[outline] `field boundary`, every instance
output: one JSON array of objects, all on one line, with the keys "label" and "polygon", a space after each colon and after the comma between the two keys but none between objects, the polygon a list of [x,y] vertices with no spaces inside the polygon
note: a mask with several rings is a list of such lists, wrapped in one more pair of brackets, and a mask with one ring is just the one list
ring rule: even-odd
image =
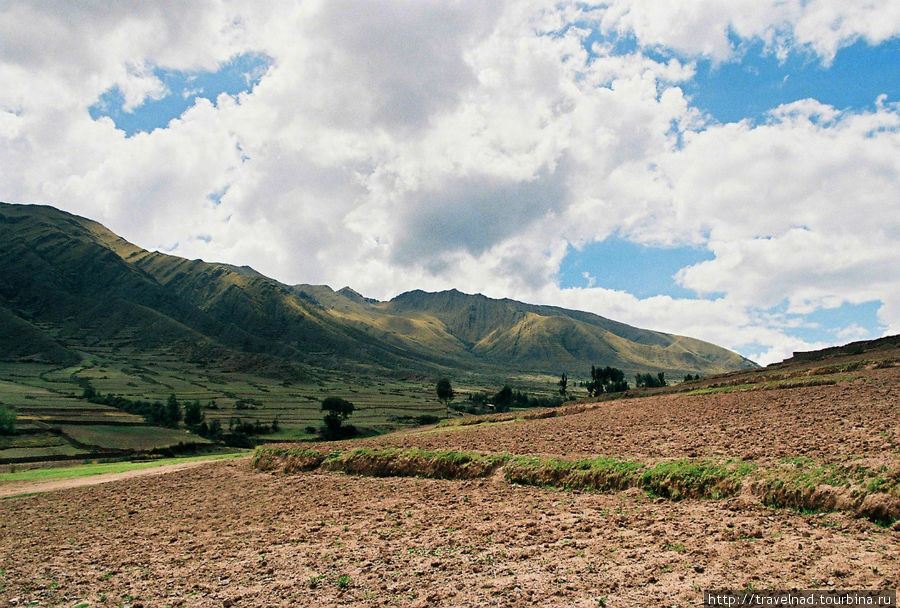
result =
[{"label": "field boundary", "polygon": [[555,457],[393,448],[378,450],[359,448],[325,454],[314,450],[287,446],[260,446],[255,451],[251,466],[260,471],[293,474],[312,471],[335,472],[376,477],[421,477],[443,479],[469,479],[489,477],[500,471],[504,480],[509,483],[567,490],[609,492],[638,488],[652,496],[674,500],[691,499],[723,499],[746,495],[769,507],[796,509],[803,512],[842,511],[889,527],[900,520],[900,488],[895,480],[863,467],[826,466],[810,461],[788,461],[761,467],[750,461],[731,459],[684,458],[647,463],[610,457],[599,457],[576,460]]}]

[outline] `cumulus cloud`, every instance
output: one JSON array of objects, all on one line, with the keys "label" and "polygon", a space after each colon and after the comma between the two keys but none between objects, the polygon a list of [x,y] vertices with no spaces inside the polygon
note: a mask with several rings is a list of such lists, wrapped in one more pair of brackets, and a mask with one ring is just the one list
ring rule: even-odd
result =
[{"label": "cumulus cloud", "polygon": [[[595,7],[573,2],[381,2],[376,10],[362,0],[254,3],[212,0],[188,3],[9,3],[0,9],[0,198],[11,201],[48,203],[98,219],[141,246],[169,250],[178,255],[246,264],[286,282],[346,284],[379,299],[413,288],[462,290],[584,309],[633,324],[704,338],[767,361],[818,345],[799,339],[771,309],[783,305],[792,317],[843,304],[879,301],[878,320],[887,331],[900,329],[900,279],[895,248],[900,228],[891,207],[900,194],[900,107],[883,99],[868,111],[842,110],[810,98],[773,109],[762,122],[710,123],[683,92],[698,58],[732,61],[757,39],[772,53],[811,52],[826,66],[840,48],[860,39],[876,43],[900,34],[900,16],[895,1],[865,3],[697,0],[668,5],[642,0],[618,0]],[[615,234],[649,245],[694,245],[709,249],[715,258],[681,270],[675,278],[697,298],[637,297],[598,286],[562,290],[555,280],[567,250]],[[87,109],[114,87],[123,93],[125,111],[141,112],[145,100],[186,92],[167,91],[156,70],[214,70],[245,52],[266,55],[272,62],[252,91],[198,100],[166,127],[128,137],[107,116],[92,120]],[[613,48],[619,39],[634,39],[637,47],[626,54]]]},{"label": "cumulus cloud", "polygon": [[839,0],[686,0],[681,2],[661,4],[652,0],[620,0],[598,11],[598,21],[604,30],[633,35],[641,45],[672,50],[685,55],[709,57],[717,61],[727,61],[740,51],[742,45],[754,40],[762,41],[768,51],[783,56],[794,47],[816,54],[823,64],[829,64],[839,49],[861,39],[871,44],[877,44],[898,35],[900,28],[900,6],[891,0],[878,0],[862,3],[843,2]]}]

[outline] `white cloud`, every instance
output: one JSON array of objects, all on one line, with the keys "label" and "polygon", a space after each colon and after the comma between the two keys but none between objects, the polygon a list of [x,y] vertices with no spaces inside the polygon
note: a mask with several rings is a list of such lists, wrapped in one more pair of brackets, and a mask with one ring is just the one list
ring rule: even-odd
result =
[{"label": "white cloud", "polygon": [[799,48],[816,54],[825,65],[829,64],[839,49],[861,39],[873,45],[897,36],[900,29],[900,5],[892,0],[875,0],[864,2],[847,2],[840,0],[683,0],[679,2],[663,3],[652,0],[621,0],[610,4],[598,20],[604,30],[633,34],[642,46],[668,48],[689,56],[706,56],[718,61],[730,60],[746,41],[756,39],[762,41],[769,51],[783,57],[791,48]]},{"label": "white cloud", "polygon": [[840,339],[849,341],[866,339],[871,337],[868,330],[855,323],[853,323],[841,329],[837,334]]},{"label": "white cloud", "polygon": [[[407,289],[459,289],[589,310],[620,321],[698,337],[745,351],[767,362],[816,345],[797,339],[786,322],[765,311],[785,301],[792,316],[849,303],[880,301],[879,322],[889,330],[900,331],[900,281],[895,244],[900,238],[895,201],[900,200],[900,108],[881,99],[873,112],[843,112],[812,99],[774,108],[765,123],[708,124],[680,88],[695,75],[691,57],[706,56],[725,62],[739,52],[729,30],[744,41],[758,36],[775,52],[810,49],[827,64],[838,48],[860,38],[876,43],[900,32],[896,3],[701,1],[668,4],[623,0],[595,9],[545,2],[382,2],[376,10],[362,0],[250,3],[209,1],[186,3],[16,3],[0,8],[0,189],[3,200],[50,203],[97,219],[143,247],[175,249],[174,254],[246,264],[286,282],[349,284],[367,295],[385,298]],[[693,244],[707,247],[716,258],[682,270],[677,281],[710,299],[639,298],[591,284],[585,289],[560,289],[555,278],[570,244],[581,245],[616,233],[647,244]],[[230,58],[246,52],[265,53],[273,63],[251,93],[198,102],[166,128],[126,138],[107,117],[91,121],[87,108],[114,86],[123,92],[126,110],[141,111],[141,102],[167,93],[154,68],[213,71]],[[608,40],[587,41],[593,27],[634,35],[643,47],[669,47],[688,59],[659,61],[644,52],[610,55]]]}]

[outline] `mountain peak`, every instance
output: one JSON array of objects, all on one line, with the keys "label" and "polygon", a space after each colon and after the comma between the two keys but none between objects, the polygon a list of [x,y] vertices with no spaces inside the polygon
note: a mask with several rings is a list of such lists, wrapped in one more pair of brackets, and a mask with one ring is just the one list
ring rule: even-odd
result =
[{"label": "mountain peak", "polygon": [[344,297],[359,303],[366,303],[373,304],[379,301],[373,298],[368,298],[353,289],[349,286],[345,286],[336,292],[336,293]]}]

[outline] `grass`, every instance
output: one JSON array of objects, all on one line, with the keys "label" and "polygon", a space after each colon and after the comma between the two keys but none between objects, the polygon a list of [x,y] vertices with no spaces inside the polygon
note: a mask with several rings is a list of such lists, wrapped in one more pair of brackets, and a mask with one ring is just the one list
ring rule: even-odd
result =
[{"label": "grass", "polygon": [[[243,372],[235,372],[215,366],[201,367],[164,352],[143,352],[96,347],[80,352],[85,358],[80,364],[68,367],[0,362],[0,402],[17,410],[20,426],[43,424],[54,426],[70,421],[108,425],[143,421],[139,417],[79,399],[86,381],[101,394],[117,394],[132,400],[164,402],[173,393],[182,403],[197,400],[205,407],[212,403],[216,407],[203,410],[208,421],[218,419],[226,428],[231,417],[269,425],[276,416],[282,430],[266,439],[302,440],[312,437],[306,431],[307,426],[319,427],[323,421],[319,403],[326,395],[346,398],[356,406],[351,423],[381,432],[407,426],[402,421],[425,415],[444,419],[447,411],[437,400],[433,379],[410,380],[342,370],[313,370],[309,378],[289,382]],[[474,377],[453,380],[458,393],[494,391],[504,380]],[[554,389],[545,379],[525,378],[516,381],[516,387],[535,395],[551,394]],[[252,409],[237,409],[240,401],[254,404]]]},{"label": "grass", "polygon": [[[214,365],[200,366],[163,350],[141,352],[128,347],[95,346],[78,350],[84,360],[69,366],[0,361],[0,402],[16,410],[20,430],[63,429],[72,442],[0,446],[0,458],[35,459],[79,455],[102,457],[102,450],[150,450],[185,443],[204,442],[200,437],[173,430],[145,426],[142,418],[111,407],[80,399],[86,383],[103,395],[114,394],[133,400],[165,402],[172,393],[184,403],[199,400],[208,423],[217,420],[226,429],[233,417],[245,422],[269,425],[277,418],[280,431],[259,437],[266,441],[314,441],[320,438],[306,429],[322,426],[321,400],[330,395],[351,400],[357,408],[349,422],[371,436],[406,427],[420,415],[445,420],[448,411],[437,401],[434,380],[378,376],[365,370],[313,369],[305,378],[287,381],[245,372],[236,372]],[[555,394],[555,380],[547,377],[496,378],[475,374],[453,379],[457,394],[494,391],[505,382],[513,382],[516,388],[540,397]],[[252,403],[252,408],[238,409],[239,403]]]},{"label": "grass", "polygon": [[[325,454],[309,449],[271,446],[257,448],[253,465],[260,470],[292,472],[316,469],[379,477],[388,476],[416,476],[449,479],[468,479],[488,476],[501,467],[506,482],[568,490],[591,491],[613,491],[639,487],[651,496],[672,499],[720,499],[736,495],[747,488],[766,505],[811,510],[848,510],[884,525],[891,525],[900,515],[897,485],[877,472],[861,466],[852,468],[818,464],[807,459],[793,459],[761,468],[751,461],[680,458],[648,464],[606,456],[576,460],[523,455],[485,454],[456,451],[432,451],[399,448],[379,449],[362,448]],[[851,500],[840,502],[831,488],[840,484],[851,492]],[[877,498],[873,501],[863,500],[871,495]]]},{"label": "grass", "polygon": [[702,395],[718,393],[726,393],[736,391],[761,390],[772,390],[798,388],[828,385],[833,385],[854,380],[859,376],[844,374],[830,373],[826,374],[799,376],[792,374],[788,374],[783,377],[771,378],[762,377],[756,382],[749,383],[743,382],[736,382],[735,384],[715,385],[688,391],[686,395]]},{"label": "grass", "polygon": [[63,433],[80,444],[109,448],[144,450],[170,447],[179,444],[209,444],[208,440],[182,429],[174,429],[150,426],[83,425],[61,426]]},{"label": "grass", "polygon": [[644,464],[607,457],[601,457],[573,461],[560,458],[545,458],[529,456],[512,457],[504,469],[504,478],[512,483],[553,487],[575,490],[586,490],[605,491],[623,489],[633,486],[639,472],[644,469]]},{"label": "grass", "polygon": [[75,456],[82,455],[86,456],[91,455],[89,451],[67,444],[63,445],[38,447],[12,448],[4,449],[0,450],[0,459],[39,458],[46,458],[50,459],[60,456]]},{"label": "grass", "polygon": [[233,452],[233,453],[177,458],[167,458],[143,462],[135,462],[129,461],[98,463],[66,467],[34,469],[10,473],[0,473],[0,482],[26,481],[75,478],[110,473],[115,473],[152,468],[172,464],[229,459],[247,455],[249,452]]},{"label": "grass", "polygon": [[710,498],[717,499],[736,494],[742,486],[742,480],[756,468],[754,464],[746,462],[728,462],[722,463],[706,460],[684,459],[660,462],[641,473],[640,485],[649,492],[655,495],[674,499],[689,498]]}]

